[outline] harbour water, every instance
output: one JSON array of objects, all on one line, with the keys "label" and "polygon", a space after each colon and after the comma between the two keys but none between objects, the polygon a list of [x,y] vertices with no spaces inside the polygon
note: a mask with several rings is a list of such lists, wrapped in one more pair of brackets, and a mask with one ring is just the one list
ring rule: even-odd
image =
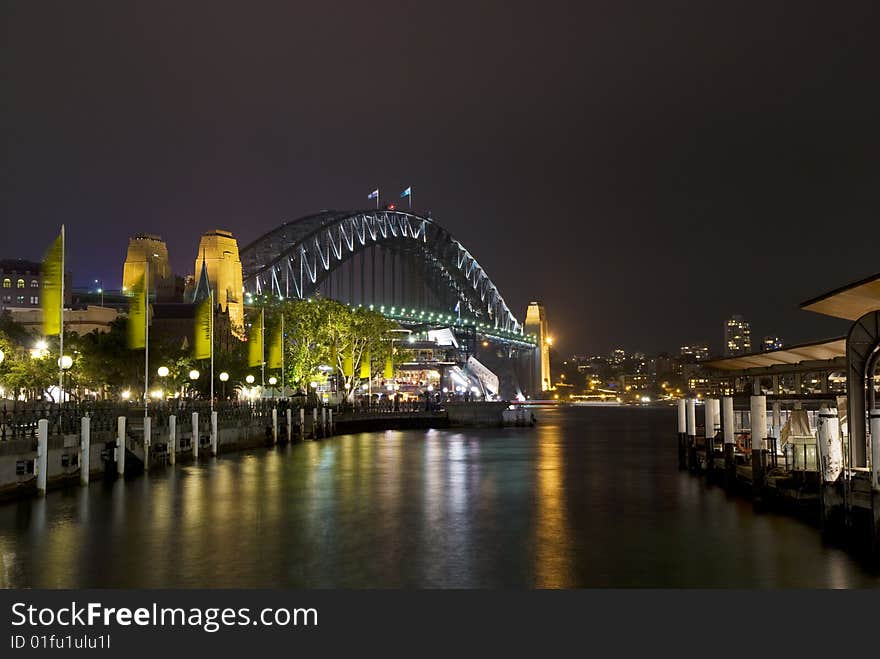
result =
[{"label": "harbour water", "polygon": [[52,491],[47,497],[0,504],[0,584],[4,587],[183,587],[360,587],[425,588],[725,587],[749,588],[880,587],[880,575],[838,548],[824,545],[817,529],[788,516],[754,513],[749,501],[727,497],[722,490],[677,469],[674,409],[619,408],[541,408],[535,428],[394,431],[353,435],[228,455],[195,464],[183,464],[124,482],[93,482],[89,487]]}]

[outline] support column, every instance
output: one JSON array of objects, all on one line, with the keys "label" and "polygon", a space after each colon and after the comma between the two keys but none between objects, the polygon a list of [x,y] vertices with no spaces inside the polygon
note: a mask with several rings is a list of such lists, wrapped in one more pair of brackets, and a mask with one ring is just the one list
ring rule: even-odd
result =
[{"label": "support column", "polygon": [[767,433],[767,420],[766,397],[762,395],[752,395],[750,401],[751,451],[751,458],[753,489],[753,499],[756,505],[762,503],[765,478],[765,459],[764,440]]},{"label": "support column", "polygon": [[117,439],[116,452],[117,472],[118,476],[124,476],[125,468],[125,445],[126,423],[126,416],[119,416],[117,420]]},{"label": "support column", "polygon": [[305,439],[305,410],[301,407],[299,410],[299,429],[300,439],[303,440]]},{"label": "support column", "polygon": [[333,410],[331,407],[328,411],[328,431],[330,436],[334,435],[333,422]]},{"label": "support column", "polygon": [[192,412],[192,452],[194,461],[198,459],[199,447],[199,416],[198,412]]},{"label": "support column", "polygon": [[722,414],[725,470],[725,487],[729,492],[733,491],[736,480],[735,449],[735,433],[734,402],[732,396],[725,396],[722,400]]},{"label": "support column", "polygon": [[686,469],[687,465],[687,446],[686,442],[687,434],[687,418],[686,403],[685,399],[679,399],[677,407],[678,417],[677,429],[678,451],[678,465],[680,470]]},{"label": "support column", "polygon": [[321,433],[322,437],[327,437],[327,408],[322,406],[321,413]]},{"label": "support column", "polygon": [[176,439],[176,415],[169,415],[169,431],[168,452],[171,466],[176,464],[176,448],[177,444]]},{"label": "support column", "polygon": [[211,427],[211,439],[212,455],[216,457],[218,455],[219,449],[218,422],[218,415],[217,411],[212,411],[210,419]]},{"label": "support column", "polygon": [[687,415],[686,424],[687,440],[686,438],[688,468],[693,470],[696,461],[695,452],[696,423],[695,402],[694,398],[688,398],[686,402],[686,407]]},{"label": "support column", "polygon": [[48,451],[48,419],[38,419],[38,435],[37,458],[36,470],[37,472],[37,492],[39,496],[46,496],[47,487]]},{"label": "support column", "polygon": [[711,475],[714,465],[714,447],[715,425],[715,400],[711,398],[707,398],[704,403],[704,444],[706,467],[706,472],[707,480]]},{"label": "support column", "polygon": [[278,421],[277,408],[272,408],[272,427],[273,445],[277,444],[278,438]]},{"label": "support column", "polygon": [[143,439],[144,443],[144,469],[145,473],[149,471],[150,465],[150,451],[152,434],[151,429],[151,417],[147,416],[144,419],[143,433],[144,433]]},{"label": "support column", "polygon": [[84,416],[81,421],[80,467],[80,483],[84,486],[88,486],[90,473],[90,417]]},{"label": "support column", "polygon": [[313,409],[313,418],[312,435],[313,439],[318,439],[318,411],[317,407]]},{"label": "support column", "polygon": [[289,444],[292,440],[292,410],[288,407],[286,410],[287,434],[287,441]]},{"label": "support column", "polygon": [[873,521],[871,542],[874,555],[880,554],[880,408],[875,408],[869,412],[869,428],[871,440],[872,502],[872,517]]}]

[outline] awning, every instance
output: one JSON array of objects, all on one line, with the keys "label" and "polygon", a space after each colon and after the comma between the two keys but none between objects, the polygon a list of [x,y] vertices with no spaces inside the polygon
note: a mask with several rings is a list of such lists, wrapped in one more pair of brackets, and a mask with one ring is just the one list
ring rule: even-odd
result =
[{"label": "awning", "polygon": [[837,289],[801,304],[801,309],[849,320],[857,320],[868,312],[880,310],[880,273]]},{"label": "awning", "polygon": [[844,337],[830,340],[788,347],[782,349],[733,357],[706,362],[707,367],[716,369],[733,371],[782,365],[794,365],[804,362],[831,360],[846,355],[846,341]]}]

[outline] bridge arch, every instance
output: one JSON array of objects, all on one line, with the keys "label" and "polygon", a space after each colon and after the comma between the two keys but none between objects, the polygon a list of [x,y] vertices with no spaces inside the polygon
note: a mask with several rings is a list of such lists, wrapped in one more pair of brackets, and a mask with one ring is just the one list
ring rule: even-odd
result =
[{"label": "bridge arch", "polygon": [[450,233],[431,218],[408,211],[375,209],[363,211],[325,211],[285,223],[249,244],[240,251],[245,291],[252,294],[304,299],[332,288],[344,270],[348,277],[348,292],[353,302],[356,274],[361,290],[360,300],[378,305],[435,306],[452,313],[458,304],[461,313],[508,332],[523,333],[522,325],[506,304],[496,285],[471,253]]}]

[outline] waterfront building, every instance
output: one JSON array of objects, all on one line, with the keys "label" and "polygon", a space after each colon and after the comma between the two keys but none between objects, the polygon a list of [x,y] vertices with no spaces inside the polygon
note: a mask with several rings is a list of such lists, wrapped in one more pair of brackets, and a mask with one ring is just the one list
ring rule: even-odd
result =
[{"label": "waterfront building", "polygon": [[[21,259],[1,259],[0,264],[0,312],[8,310],[13,311],[40,309],[40,301],[43,284],[41,271],[42,267],[40,263]],[[70,273],[65,273],[65,305],[69,307],[71,298],[70,283]]]},{"label": "waterfront building", "polygon": [[709,356],[709,348],[707,344],[691,344],[691,345],[680,346],[680,357],[685,361],[689,361],[691,362],[708,360]]},{"label": "waterfront building", "polygon": [[724,337],[725,355],[732,356],[747,354],[751,351],[751,336],[750,323],[739,314],[735,314],[725,321],[724,332]]}]

